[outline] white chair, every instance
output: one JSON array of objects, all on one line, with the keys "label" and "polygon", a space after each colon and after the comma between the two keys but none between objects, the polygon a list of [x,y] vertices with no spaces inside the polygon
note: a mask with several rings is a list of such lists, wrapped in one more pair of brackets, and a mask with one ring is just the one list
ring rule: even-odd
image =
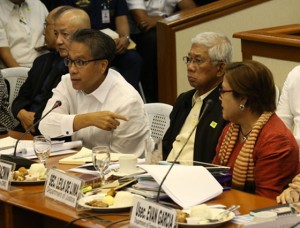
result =
[{"label": "white chair", "polygon": [[169,115],[172,110],[173,106],[163,103],[146,103],[145,105],[145,109],[148,114],[150,124],[151,132],[151,137],[154,139],[162,139],[164,135],[170,124],[170,122]]},{"label": "white chair", "polygon": [[9,98],[9,103],[11,107],[13,101],[17,96],[19,92],[20,88],[27,78],[28,76],[28,72],[30,69],[31,68],[23,67],[12,67],[14,68],[9,68],[1,69],[1,73],[8,84]]}]

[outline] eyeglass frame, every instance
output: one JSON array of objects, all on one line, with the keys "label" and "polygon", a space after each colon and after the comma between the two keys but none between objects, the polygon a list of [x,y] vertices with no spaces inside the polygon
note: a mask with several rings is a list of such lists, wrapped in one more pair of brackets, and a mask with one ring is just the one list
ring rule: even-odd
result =
[{"label": "eyeglass frame", "polygon": [[233,90],[226,90],[220,87],[219,90],[219,95],[221,96],[226,93],[231,92],[236,92]]},{"label": "eyeglass frame", "polygon": [[54,25],[54,23],[49,23],[46,19],[43,24],[45,30],[47,27],[47,26],[52,25]]},{"label": "eyeglass frame", "polygon": [[[73,63],[75,67],[79,69],[80,69],[86,66],[88,63],[97,61],[106,59],[104,58],[100,58],[88,60],[84,60],[80,59],[73,60],[67,57],[65,58],[64,59],[64,63],[66,67],[70,68],[72,65]],[[82,62],[83,65],[80,66],[80,65],[81,64],[77,65],[76,60],[78,63],[78,61]],[[66,62],[69,61],[69,64]]]},{"label": "eyeglass frame", "polygon": [[[185,64],[187,64],[194,63],[198,65],[198,66],[204,63],[210,61],[208,60],[210,59],[202,59],[202,57],[200,61],[199,59],[197,63],[196,58],[192,57],[191,57],[187,55],[188,56],[183,56],[183,60]],[[223,61],[217,60],[210,60],[211,62],[221,62]]]}]

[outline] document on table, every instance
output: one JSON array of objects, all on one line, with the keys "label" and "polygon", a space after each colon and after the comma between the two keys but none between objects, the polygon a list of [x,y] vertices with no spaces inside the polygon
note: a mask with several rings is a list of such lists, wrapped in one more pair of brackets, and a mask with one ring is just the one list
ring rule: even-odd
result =
[{"label": "document on table", "polygon": [[[57,141],[53,140],[52,143],[51,152],[50,156],[65,154],[74,153],[77,151],[71,149],[83,147],[82,146],[82,141],[75,141],[69,142],[61,141]],[[17,155],[20,156],[30,159],[32,159],[36,158],[33,147],[33,140],[20,140],[17,146]],[[13,154],[15,145],[17,140],[11,137],[5,137],[7,138],[0,139],[0,154]]]},{"label": "document on table", "polygon": [[[161,188],[168,194],[168,195],[172,200],[185,209],[189,208],[195,205],[200,204],[209,200],[217,196],[222,193],[223,189],[222,187],[207,169],[202,166],[193,166],[175,165],[170,172]],[[160,184],[167,172],[170,166],[154,165],[140,165],[140,167],[147,171],[156,181]]]}]

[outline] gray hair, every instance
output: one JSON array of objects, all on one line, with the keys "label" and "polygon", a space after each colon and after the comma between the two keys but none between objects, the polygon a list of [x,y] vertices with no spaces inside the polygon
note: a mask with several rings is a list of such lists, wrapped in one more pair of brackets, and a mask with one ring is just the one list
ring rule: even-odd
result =
[{"label": "gray hair", "polygon": [[204,33],[200,33],[193,38],[191,39],[192,44],[196,44],[203,45],[208,48],[208,53],[211,60],[215,60],[224,62],[226,64],[231,62],[232,54],[232,46],[230,41],[227,36],[224,35],[220,33],[214,32],[202,32]]}]

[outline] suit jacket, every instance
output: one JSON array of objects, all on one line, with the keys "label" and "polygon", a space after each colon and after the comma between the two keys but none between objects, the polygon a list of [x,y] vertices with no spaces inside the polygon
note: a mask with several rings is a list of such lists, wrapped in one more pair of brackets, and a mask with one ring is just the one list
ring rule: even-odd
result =
[{"label": "suit jacket", "polygon": [[[28,73],[28,77],[24,83],[21,87],[18,95],[14,101],[13,100],[12,109],[13,114],[17,119],[17,114],[22,108],[28,111],[32,110],[33,104],[35,107],[35,122],[40,119],[48,99],[52,97],[52,89],[55,88],[60,81],[61,80],[61,76],[68,73],[68,68],[64,66],[63,59],[57,52],[52,51],[36,58],[34,62],[32,67]],[[20,123],[15,130],[24,131]],[[36,127],[36,131],[38,134],[38,127]],[[38,95],[40,99],[36,99]]]},{"label": "suit jacket", "polygon": [[[216,148],[220,134],[221,134],[223,129],[228,122],[223,119],[222,114],[221,102],[219,99],[219,86],[210,93],[204,100],[204,105],[207,100],[211,99],[213,102],[212,107],[208,111],[202,118],[199,123],[195,133],[194,154],[194,161],[197,161],[211,163],[214,157],[216,152]],[[166,132],[163,139],[163,159],[165,160],[169,154],[172,149],[172,145],[176,137],[179,133],[189,113],[192,108],[192,98],[196,90],[195,89],[181,94],[176,101],[176,102],[170,115],[170,126]],[[201,114],[205,105],[202,106],[200,113]]]}]

